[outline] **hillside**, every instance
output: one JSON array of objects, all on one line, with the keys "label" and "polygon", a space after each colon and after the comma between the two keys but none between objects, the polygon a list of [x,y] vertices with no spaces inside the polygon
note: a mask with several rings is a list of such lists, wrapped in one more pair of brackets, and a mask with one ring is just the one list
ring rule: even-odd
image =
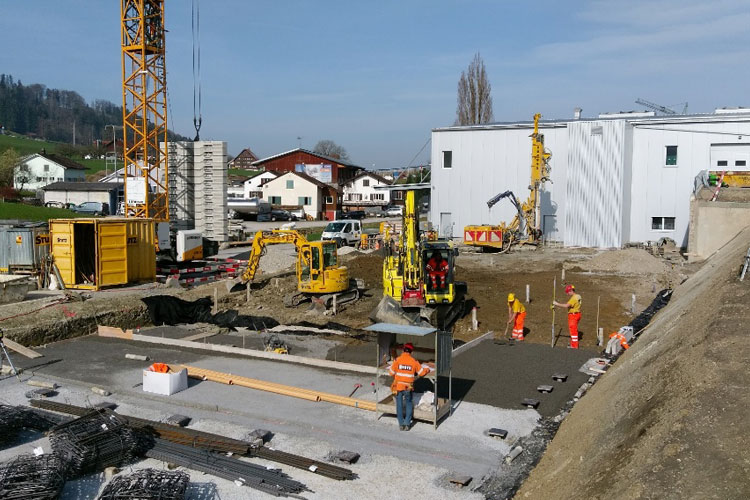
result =
[{"label": "hillside", "polygon": [[750,405],[747,377],[747,368],[750,357],[747,333],[750,328],[750,281],[739,282],[737,272],[750,243],[750,229],[746,229],[710,258],[697,273],[676,289],[668,306],[658,313],[640,338],[573,408],[537,466],[517,494],[515,498],[596,499],[750,499],[750,435],[747,431],[747,409]]},{"label": "hillside", "polygon": [[53,218],[68,218],[85,217],[88,215],[78,213],[68,210],[57,208],[35,206],[18,203],[12,203],[0,202],[0,220],[16,219],[20,220],[35,221],[46,221]]},{"label": "hillside", "polygon": [[[50,153],[57,153],[59,149],[71,146],[67,144],[30,138],[17,135],[9,135],[6,130],[6,135],[0,135],[0,154],[10,148],[14,149],[19,156],[24,156],[40,152],[43,149]],[[101,159],[95,159],[87,160],[79,156],[72,155],[72,159],[87,167],[87,175],[105,169],[105,160]]]}]

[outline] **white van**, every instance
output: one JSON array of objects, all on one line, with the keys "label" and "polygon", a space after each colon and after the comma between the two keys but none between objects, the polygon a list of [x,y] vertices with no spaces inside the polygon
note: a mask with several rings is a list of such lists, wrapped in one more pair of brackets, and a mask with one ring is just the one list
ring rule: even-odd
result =
[{"label": "white van", "polygon": [[362,231],[360,220],[337,220],[329,223],[325,228],[321,236],[321,240],[332,240],[337,242],[337,246],[352,245],[356,245],[360,242]]}]

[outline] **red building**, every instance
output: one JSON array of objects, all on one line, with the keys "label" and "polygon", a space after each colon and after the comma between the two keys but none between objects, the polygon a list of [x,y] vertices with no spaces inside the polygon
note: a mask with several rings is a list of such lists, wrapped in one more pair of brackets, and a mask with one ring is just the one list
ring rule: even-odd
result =
[{"label": "red building", "polygon": [[283,173],[296,171],[307,175],[321,182],[338,188],[347,181],[353,178],[364,169],[347,161],[337,159],[316,153],[304,149],[299,148],[282,153],[252,162],[253,167]]}]

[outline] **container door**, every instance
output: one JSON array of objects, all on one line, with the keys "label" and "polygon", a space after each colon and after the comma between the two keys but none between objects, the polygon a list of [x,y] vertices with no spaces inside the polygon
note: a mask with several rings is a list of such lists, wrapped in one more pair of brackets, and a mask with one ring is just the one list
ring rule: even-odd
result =
[{"label": "container door", "polygon": [[75,284],[74,240],[73,233],[73,222],[65,220],[50,221],[51,251],[53,255],[54,262],[58,269],[64,284],[68,286]]},{"label": "container door", "polygon": [[99,286],[106,286],[124,284],[128,283],[127,268],[127,249],[126,224],[124,223],[101,223],[97,224],[98,228],[97,240],[98,246],[98,270],[99,278],[97,282]]}]

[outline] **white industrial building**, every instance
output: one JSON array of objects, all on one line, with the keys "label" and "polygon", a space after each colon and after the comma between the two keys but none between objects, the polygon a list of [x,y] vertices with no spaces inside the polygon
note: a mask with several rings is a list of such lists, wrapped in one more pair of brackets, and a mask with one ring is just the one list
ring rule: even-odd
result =
[{"label": "white industrial building", "polygon": [[[546,148],[551,154],[551,182],[547,182],[541,195],[541,224],[545,240],[560,242],[564,245],[609,248],[637,242],[657,241],[662,237],[672,238],[680,246],[687,246],[689,207],[696,176],[702,171],[750,171],[750,108],[718,109],[712,114],[656,116],[652,112],[604,114],[594,119],[583,118],[539,122]],[[462,239],[464,225],[509,223],[516,213],[510,202],[502,201],[489,210],[485,201],[506,190],[512,190],[521,202],[529,195],[532,121],[475,126],[438,128],[432,131],[432,199],[430,217],[442,236]]]}]

